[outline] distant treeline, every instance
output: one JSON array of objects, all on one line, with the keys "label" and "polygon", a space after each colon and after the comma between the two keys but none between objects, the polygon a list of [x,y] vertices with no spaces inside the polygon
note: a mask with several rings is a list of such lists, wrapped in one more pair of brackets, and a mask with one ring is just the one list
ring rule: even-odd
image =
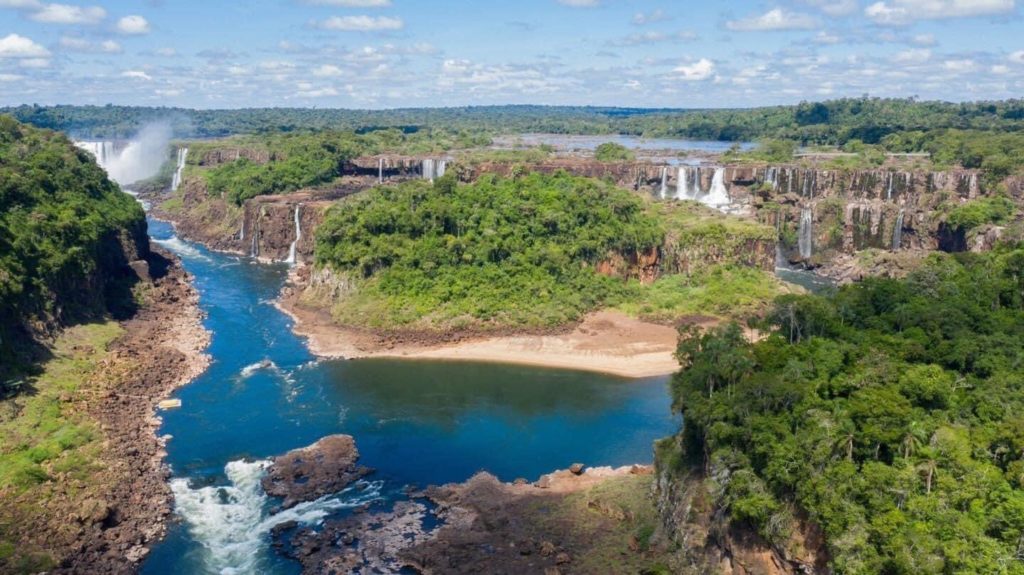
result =
[{"label": "distant treeline", "polygon": [[888,135],[906,132],[939,130],[1024,131],[1024,100],[967,103],[921,102],[911,99],[884,99],[863,97],[794,105],[744,109],[655,109],[595,107],[503,106],[370,110],[274,108],[226,110],[108,106],[19,106],[0,110],[32,125],[65,131],[76,136],[102,138],[128,137],[144,124],[156,121],[170,122],[180,137],[218,137],[228,135],[332,129],[365,132],[383,128],[399,128],[408,133],[425,128],[512,133],[536,132],[574,134],[620,134],[733,141],[752,141],[770,138],[793,140],[805,145],[814,144],[842,145],[855,139],[868,144],[878,144]]}]

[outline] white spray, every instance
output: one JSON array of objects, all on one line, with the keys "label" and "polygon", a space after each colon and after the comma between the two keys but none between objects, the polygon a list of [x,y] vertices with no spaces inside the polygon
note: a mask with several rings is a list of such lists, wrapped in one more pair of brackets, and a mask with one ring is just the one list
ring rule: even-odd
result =
[{"label": "white spray", "polygon": [[93,153],[101,167],[105,169],[111,179],[124,186],[150,178],[158,173],[166,158],[167,149],[172,136],[170,125],[165,123],[148,124],[133,138],[129,141],[128,145],[119,151],[109,142],[76,142],[77,146]]}]

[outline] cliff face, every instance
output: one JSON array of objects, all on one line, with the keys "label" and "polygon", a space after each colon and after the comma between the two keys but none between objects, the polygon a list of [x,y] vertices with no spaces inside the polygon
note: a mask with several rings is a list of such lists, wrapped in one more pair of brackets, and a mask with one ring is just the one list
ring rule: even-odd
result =
[{"label": "cliff face", "polygon": [[655,495],[661,522],[657,537],[679,546],[685,568],[695,573],[717,573],[721,575],[817,575],[830,573],[828,555],[823,535],[817,526],[799,514],[782,528],[788,533],[780,542],[770,543],[752,529],[728,523],[728,511],[721,506],[716,487],[727,471],[713,469],[706,475],[667,455],[666,450],[678,449],[678,438],[668,438],[659,443],[659,454],[656,460],[656,474]]}]

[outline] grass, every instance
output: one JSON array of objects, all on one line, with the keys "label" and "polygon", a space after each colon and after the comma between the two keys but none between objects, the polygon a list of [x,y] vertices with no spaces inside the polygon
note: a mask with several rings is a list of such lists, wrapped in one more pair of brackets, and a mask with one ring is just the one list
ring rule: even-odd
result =
[{"label": "grass", "polygon": [[707,315],[731,318],[742,318],[758,314],[766,309],[775,297],[787,292],[786,286],[772,274],[758,269],[726,265],[718,265],[688,276],[682,275],[665,276],[648,286],[640,287],[637,298],[617,305],[620,311],[643,319],[662,322],[693,315]]},{"label": "grass", "polygon": [[0,573],[35,573],[48,570],[56,564],[48,553],[18,547],[16,535],[23,527],[18,517],[37,514],[44,509],[52,494],[52,479],[59,476],[65,481],[87,483],[100,468],[96,462],[102,451],[102,433],[88,417],[78,409],[91,374],[106,355],[107,348],[124,331],[115,321],[73,327],[66,330],[54,344],[51,359],[42,365],[40,375],[28,381],[29,390],[5,402],[0,428],[0,510]]},{"label": "grass", "polygon": [[659,517],[652,494],[653,475],[611,478],[592,488],[557,499],[557,504],[549,506],[550,500],[538,504],[536,520],[544,530],[564,533],[572,543],[574,554],[572,561],[574,572],[597,574],[639,573],[661,572],[670,558],[667,551],[654,543],[653,538],[659,524]]}]

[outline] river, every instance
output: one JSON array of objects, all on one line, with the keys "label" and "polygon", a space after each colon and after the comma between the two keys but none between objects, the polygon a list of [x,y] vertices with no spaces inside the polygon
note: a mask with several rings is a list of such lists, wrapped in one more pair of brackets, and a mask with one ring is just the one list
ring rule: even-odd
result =
[{"label": "river", "polygon": [[[287,265],[258,263],[249,258],[217,253],[177,239],[168,224],[150,221],[151,238],[178,254],[194,278],[212,338],[210,370],[174,395],[183,401],[181,409],[163,412],[162,434],[170,435],[167,461],[171,465],[176,514],[165,541],[155,547],[143,568],[144,574],[213,573],[298,573],[299,565],[272,552],[269,529],[290,519],[310,524],[371,501],[380,510],[402,496],[405,487],[461,481],[484,469],[509,482],[518,477],[532,478],[578,461],[591,465],[620,465],[652,461],[652,441],[676,432],[681,421],[671,414],[667,378],[628,380],[588,373],[494,364],[384,360],[317,360],[291,330],[291,320],[272,305],[287,276]],[[275,515],[258,482],[267,458],[337,433],[353,434],[362,456],[360,462],[377,470],[357,488]]]}]

